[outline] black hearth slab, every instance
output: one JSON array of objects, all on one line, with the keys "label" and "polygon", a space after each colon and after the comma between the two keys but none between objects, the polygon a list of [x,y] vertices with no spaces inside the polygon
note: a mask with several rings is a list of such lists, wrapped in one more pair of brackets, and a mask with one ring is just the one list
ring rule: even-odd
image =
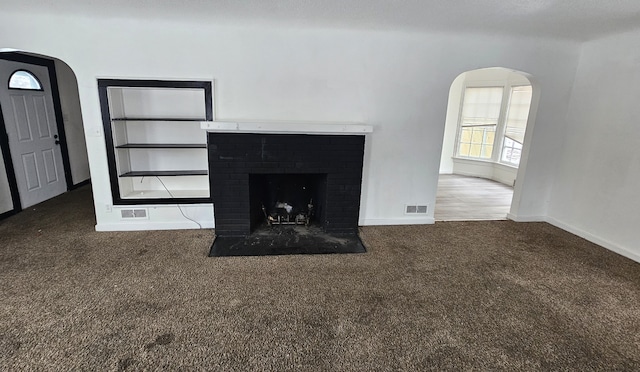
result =
[{"label": "black hearth slab", "polygon": [[347,253],[365,253],[366,249],[357,234],[329,234],[316,227],[292,226],[275,226],[271,228],[267,227],[258,229],[248,237],[216,237],[209,253],[209,257],[232,256],[288,255],[297,254],[324,254]]}]

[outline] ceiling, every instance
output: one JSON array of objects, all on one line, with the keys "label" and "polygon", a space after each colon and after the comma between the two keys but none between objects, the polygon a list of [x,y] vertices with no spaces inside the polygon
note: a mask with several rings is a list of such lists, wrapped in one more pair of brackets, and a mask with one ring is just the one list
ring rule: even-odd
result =
[{"label": "ceiling", "polygon": [[535,37],[547,37],[578,40],[587,40],[640,27],[640,0],[634,0],[19,0],[0,0],[3,11],[9,10],[42,13],[80,14],[99,17],[152,18],[184,19],[193,21],[271,24],[286,26],[410,31],[415,32],[472,32],[525,35]]}]

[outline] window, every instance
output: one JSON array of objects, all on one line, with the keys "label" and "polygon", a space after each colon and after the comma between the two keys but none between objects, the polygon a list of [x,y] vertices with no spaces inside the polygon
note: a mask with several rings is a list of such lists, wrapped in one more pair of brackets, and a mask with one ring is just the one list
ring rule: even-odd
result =
[{"label": "window", "polygon": [[517,166],[519,164],[521,153],[529,112],[532,94],[532,90],[531,86],[519,86],[511,88],[508,109],[505,124],[505,131],[501,159],[502,162]]},{"label": "window", "polygon": [[31,73],[25,70],[18,70],[13,73],[10,77],[8,85],[10,89],[37,90],[42,90],[42,86],[36,77]]},{"label": "window", "polygon": [[465,88],[461,111],[456,155],[459,157],[498,162],[514,166],[519,165],[532,95],[532,89],[530,85],[524,86],[515,86],[508,89],[508,102],[503,111],[503,97],[505,93],[505,87],[469,87]]},{"label": "window", "polygon": [[499,121],[502,101],[503,91],[503,87],[467,87],[464,94],[460,126],[460,131],[457,156],[481,159],[492,159],[496,129]]}]

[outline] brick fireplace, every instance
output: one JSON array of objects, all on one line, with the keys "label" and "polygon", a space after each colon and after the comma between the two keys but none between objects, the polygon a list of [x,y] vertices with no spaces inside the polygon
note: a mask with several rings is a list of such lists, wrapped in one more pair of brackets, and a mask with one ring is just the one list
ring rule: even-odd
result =
[{"label": "brick fireplace", "polygon": [[208,136],[210,187],[214,208],[216,240],[245,239],[255,233],[260,228],[268,225],[273,229],[281,226],[271,226],[281,221],[285,225],[312,227],[326,234],[341,236],[357,236],[360,203],[365,135],[330,135],[241,133],[218,133],[210,132]]}]

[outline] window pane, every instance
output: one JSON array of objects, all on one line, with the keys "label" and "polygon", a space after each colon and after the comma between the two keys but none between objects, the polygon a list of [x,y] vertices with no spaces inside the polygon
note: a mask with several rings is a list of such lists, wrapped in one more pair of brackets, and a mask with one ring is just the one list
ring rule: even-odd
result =
[{"label": "window pane", "polygon": [[486,138],[485,143],[492,144],[494,143],[495,137],[495,130],[493,131],[487,131],[486,134]]},{"label": "window pane", "polygon": [[462,156],[469,156],[470,146],[469,144],[461,144],[459,148],[459,155]]},{"label": "window pane", "polygon": [[480,144],[483,142],[484,130],[480,129],[474,128],[471,142],[476,144]]},{"label": "window pane", "polygon": [[511,140],[505,137],[505,140],[502,152],[501,161],[514,165],[518,165],[521,157],[522,145],[517,142]]},{"label": "window pane", "polygon": [[502,153],[502,155],[501,160],[504,162],[511,163],[513,149],[510,147],[504,147]]},{"label": "window pane", "polygon": [[460,142],[470,143],[471,141],[471,137],[472,129],[468,128],[463,128],[461,133],[461,137]]},{"label": "window pane", "polygon": [[506,139],[505,137],[504,146],[507,147],[513,147],[513,146],[515,142],[511,139],[507,137]]},{"label": "window pane", "polygon": [[488,146],[483,146],[482,151],[482,158],[489,159],[491,158],[492,154],[493,146],[487,145]]},{"label": "window pane", "polygon": [[35,76],[29,72],[24,70],[18,70],[11,75],[8,86],[13,89],[42,90],[41,85]]},{"label": "window pane", "polygon": [[470,157],[474,157],[478,158],[481,157],[481,150],[482,146],[479,144],[472,144],[471,147],[469,155]]}]

